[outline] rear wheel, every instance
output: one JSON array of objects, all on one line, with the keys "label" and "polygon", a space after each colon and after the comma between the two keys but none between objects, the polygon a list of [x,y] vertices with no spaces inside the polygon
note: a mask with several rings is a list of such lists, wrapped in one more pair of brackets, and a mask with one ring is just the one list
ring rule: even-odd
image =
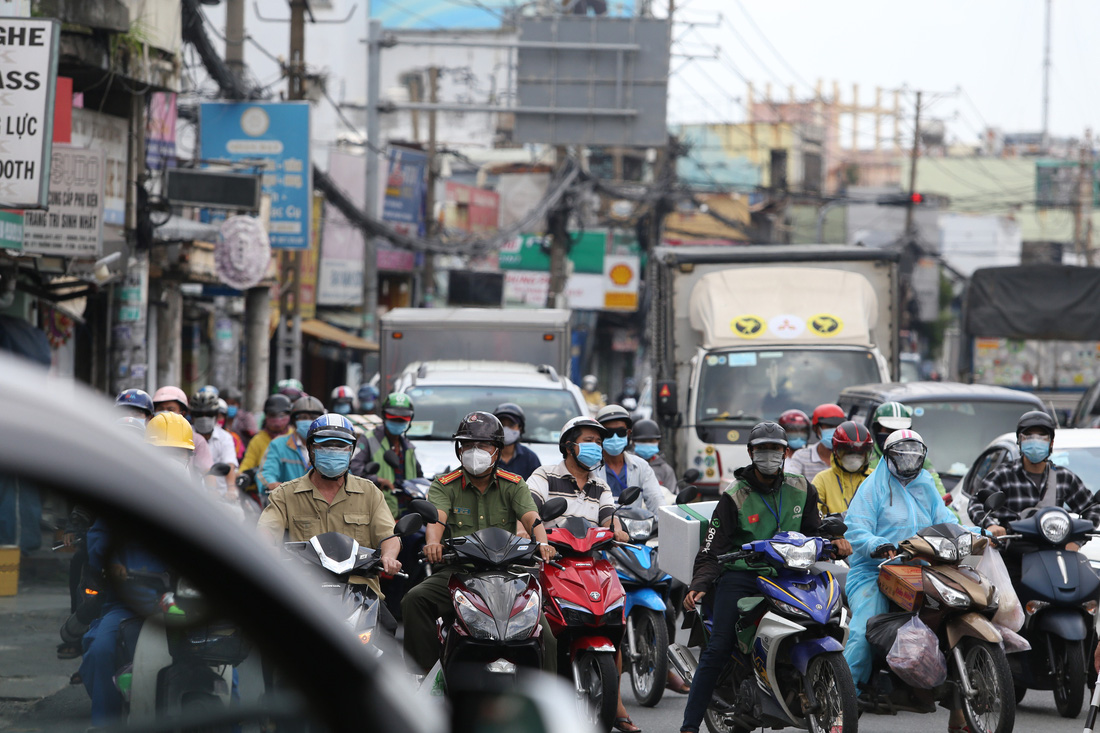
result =
[{"label": "rear wheel", "polygon": [[578,661],[578,667],[580,679],[580,687],[583,691],[583,702],[586,716],[596,729],[606,732],[611,730],[617,709],[619,672],[616,667],[614,656],[608,652],[583,652]]},{"label": "rear wheel", "polygon": [[632,613],[635,641],[638,647],[629,649],[634,658],[630,666],[632,690],[637,701],[642,706],[653,707],[661,700],[665,686],[668,670],[668,633],[664,617],[651,609],[639,608]]},{"label": "rear wheel", "polygon": [[1084,654],[1081,642],[1052,638],[1054,657],[1051,661],[1054,697],[1057,710],[1062,717],[1075,718],[1082,708],[1086,679]]},{"label": "rear wheel", "polygon": [[1015,692],[1010,670],[1004,651],[999,645],[968,636],[959,643],[966,674],[975,691],[973,697],[963,697],[963,713],[971,733],[1009,733],[1013,729],[1015,718]]},{"label": "rear wheel", "polygon": [[818,712],[807,715],[810,730],[814,733],[841,733],[845,730],[856,731],[858,726],[858,706],[856,692],[850,669],[840,652],[819,655],[811,660],[806,675],[808,686],[812,689],[819,706]]}]

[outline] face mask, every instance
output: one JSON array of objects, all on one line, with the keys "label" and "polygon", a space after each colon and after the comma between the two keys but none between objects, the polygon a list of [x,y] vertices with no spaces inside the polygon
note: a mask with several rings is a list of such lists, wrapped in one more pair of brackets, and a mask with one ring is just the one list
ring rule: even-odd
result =
[{"label": "face mask", "polygon": [[580,465],[588,470],[592,470],[602,462],[603,454],[603,449],[599,444],[591,442],[577,444],[575,458]]},{"label": "face mask", "polygon": [[375,401],[369,401],[361,403],[361,411],[365,413],[369,413],[373,411],[375,407]]},{"label": "face mask", "polygon": [[195,431],[203,435],[207,435],[212,433],[216,424],[216,418],[213,416],[195,417],[194,424]]},{"label": "face mask", "polygon": [[346,450],[315,448],[314,453],[314,466],[323,477],[331,479],[337,478],[346,473],[350,464],[351,452]]},{"label": "face mask", "polygon": [[807,439],[805,436],[801,435],[792,436],[788,433],[788,441],[789,447],[796,450],[805,447],[807,443]]},{"label": "face mask", "polygon": [[295,424],[296,430],[299,436],[304,440],[307,436],[310,426],[313,421],[308,419],[303,420],[297,420]]},{"label": "face mask", "polygon": [[783,450],[764,449],[760,449],[753,452],[752,460],[753,464],[760,473],[771,476],[779,473],[783,465],[785,455]]},{"label": "face mask", "polygon": [[1051,442],[1039,437],[1030,438],[1021,439],[1020,447],[1023,454],[1031,463],[1039,463],[1047,459],[1050,453],[1051,447]]},{"label": "face mask", "polygon": [[634,449],[635,454],[647,461],[654,457],[659,451],[659,444],[647,444],[643,443],[639,444],[636,443]]},{"label": "face mask", "polygon": [[238,406],[228,406],[227,411],[227,419],[231,419],[235,418],[238,412]]},{"label": "face mask", "polygon": [[831,427],[829,428],[823,428],[821,432],[821,444],[828,450],[832,450],[833,441],[833,437],[836,429]]},{"label": "face mask", "polygon": [[616,456],[620,455],[626,447],[628,440],[626,436],[613,435],[604,439],[603,446],[603,451],[609,455]]},{"label": "face mask", "polygon": [[521,432],[517,429],[503,428],[504,436],[504,445],[510,445],[515,444],[520,438]]},{"label": "face mask", "polygon": [[401,435],[405,433],[408,428],[410,423],[406,421],[394,420],[384,420],[385,430],[392,435]]},{"label": "face mask", "polygon": [[344,415],[350,414],[351,410],[351,404],[342,402],[337,404],[334,408],[334,413]]},{"label": "face mask", "polygon": [[270,416],[265,419],[265,429],[272,434],[279,435],[284,434],[289,424],[289,416],[270,417]]},{"label": "face mask", "polygon": [[861,471],[865,465],[865,456],[856,454],[849,454],[840,459],[840,464],[843,469],[844,470],[850,473],[855,473]]},{"label": "face mask", "polygon": [[473,448],[462,453],[461,458],[461,462],[465,470],[474,476],[480,476],[490,470],[493,463],[493,456],[488,452],[478,448]]}]

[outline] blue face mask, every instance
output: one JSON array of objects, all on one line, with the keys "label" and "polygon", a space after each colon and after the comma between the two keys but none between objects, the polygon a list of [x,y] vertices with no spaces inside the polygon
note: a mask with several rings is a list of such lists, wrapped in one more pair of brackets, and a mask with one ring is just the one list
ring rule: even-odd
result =
[{"label": "blue face mask", "polygon": [[335,405],[334,409],[333,411],[338,414],[345,415],[350,414],[351,410],[351,404],[344,402]]},{"label": "blue face mask", "polygon": [[228,406],[227,411],[227,419],[231,419],[235,418],[238,412],[238,406]]},{"label": "blue face mask", "polygon": [[604,439],[603,446],[603,451],[612,456],[617,456],[621,454],[625,448],[628,441],[626,436],[621,436],[613,435]]},{"label": "blue face mask", "polygon": [[1025,438],[1020,442],[1021,451],[1026,458],[1033,463],[1039,463],[1047,459],[1050,454],[1051,446],[1050,442],[1041,438]]},{"label": "blue face mask", "polygon": [[410,423],[406,421],[394,420],[384,420],[385,430],[392,435],[401,435],[405,433],[408,428]]},{"label": "blue face mask", "polygon": [[581,466],[589,470],[593,469],[601,463],[603,456],[603,448],[598,444],[593,442],[577,443],[576,455],[576,459]]},{"label": "blue face mask", "polygon": [[635,454],[647,461],[656,455],[659,451],[659,444],[654,443],[652,444],[641,443],[641,444],[636,443],[634,447]]},{"label": "blue face mask", "polygon": [[332,479],[342,476],[349,468],[351,456],[351,452],[346,450],[319,448],[314,449],[314,466],[323,477]]},{"label": "blue face mask", "polygon": [[304,420],[296,420],[296,429],[299,436],[304,440],[307,436],[309,428],[313,421],[308,419]]},{"label": "blue face mask", "polygon": [[788,437],[788,441],[789,447],[796,450],[805,447],[807,443],[807,439],[804,437]]},{"label": "blue face mask", "polygon": [[833,438],[836,428],[831,427],[827,428],[823,428],[821,432],[821,442],[824,447],[829,450],[832,450],[833,444]]},{"label": "blue face mask", "polygon": [[375,407],[375,402],[373,401],[361,402],[361,412],[365,413],[369,413],[374,411]]}]

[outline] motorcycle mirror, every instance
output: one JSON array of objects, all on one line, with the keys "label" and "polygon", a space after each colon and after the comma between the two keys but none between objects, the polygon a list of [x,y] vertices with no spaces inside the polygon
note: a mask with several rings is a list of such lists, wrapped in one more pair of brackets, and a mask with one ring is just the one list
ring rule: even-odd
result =
[{"label": "motorcycle mirror", "polygon": [[393,468],[401,468],[401,462],[394,451],[391,449],[387,449],[383,455],[383,459],[387,465]]},{"label": "motorcycle mirror", "polygon": [[210,476],[223,477],[228,475],[232,467],[227,463],[215,463],[206,473],[205,475]]},{"label": "motorcycle mirror", "polygon": [[420,530],[424,525],[424,519],[417,511],[412,511],[401,517],[396,524],[394,530],[395,535],[403,537],[414,534]]},{"label": "motorcycle mirror", "polygon": [[430,502],[423,499],[415,499],[409,503],[408,508],[410,513],[416,513],[422,520],[424,524],[434,524],[439,522],[438,517],[438,509]]},{"label": "motorcycle mirror", "polygon": [[1007,502],[1007,495],[1002,491],[997,491],[988,496],[983,503],[984,506],[987,510],[992,511],[999,509]]},{"label": "motorcycle mirror", "polygon": [[700,493],[698,488],[694,486],[688,486],[676,494],[676,504],[687,504],[696,500]]},{"label": "motorcycle mirror", "polygon": [[634,503],[642,494],[641,488],[637,486],[630,486],[622,491],[618,499],[618,503],[620,507],[624,507]]},{"label": "motorcycle mirror", "polygon": [[693,484],[697,482],[701,477],[701,472],[695,468],[691,468],[684,472],[682,479],[684,483]]},{"label": "motorcycle mirror", "polygon": [[543,522],[549,522],[563,515],[568,508],[568,504],[566,499],[562,497],[556,497],[545,502],[540,511],[540,517]]},{"label": "motorcycle mirror", "polygon": [[842,519],[838,516],[828,516],[822,522],[820,527],[822,534],[832,537],[842,537],[846,532],[848,528]]},{"label": "motorcycle mirror", "polygon": [[365,465],[362,474],[364,476],[372,476],[376,475],[380,469],[380,465],[377,461],[372,461]]}]

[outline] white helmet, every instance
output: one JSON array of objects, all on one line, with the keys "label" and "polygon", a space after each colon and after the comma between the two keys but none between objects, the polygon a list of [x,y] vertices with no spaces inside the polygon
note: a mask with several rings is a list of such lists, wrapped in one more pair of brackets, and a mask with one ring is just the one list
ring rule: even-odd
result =
[{"label": "white helmet", "polygon": [[910,429],[902,429],[891,433],[884,442],[883,451],[885,458],[888,462],[888,469],[902,480],[910,480],[916,477],[922,469],[927,456],[927,446],[919,433]]}]

